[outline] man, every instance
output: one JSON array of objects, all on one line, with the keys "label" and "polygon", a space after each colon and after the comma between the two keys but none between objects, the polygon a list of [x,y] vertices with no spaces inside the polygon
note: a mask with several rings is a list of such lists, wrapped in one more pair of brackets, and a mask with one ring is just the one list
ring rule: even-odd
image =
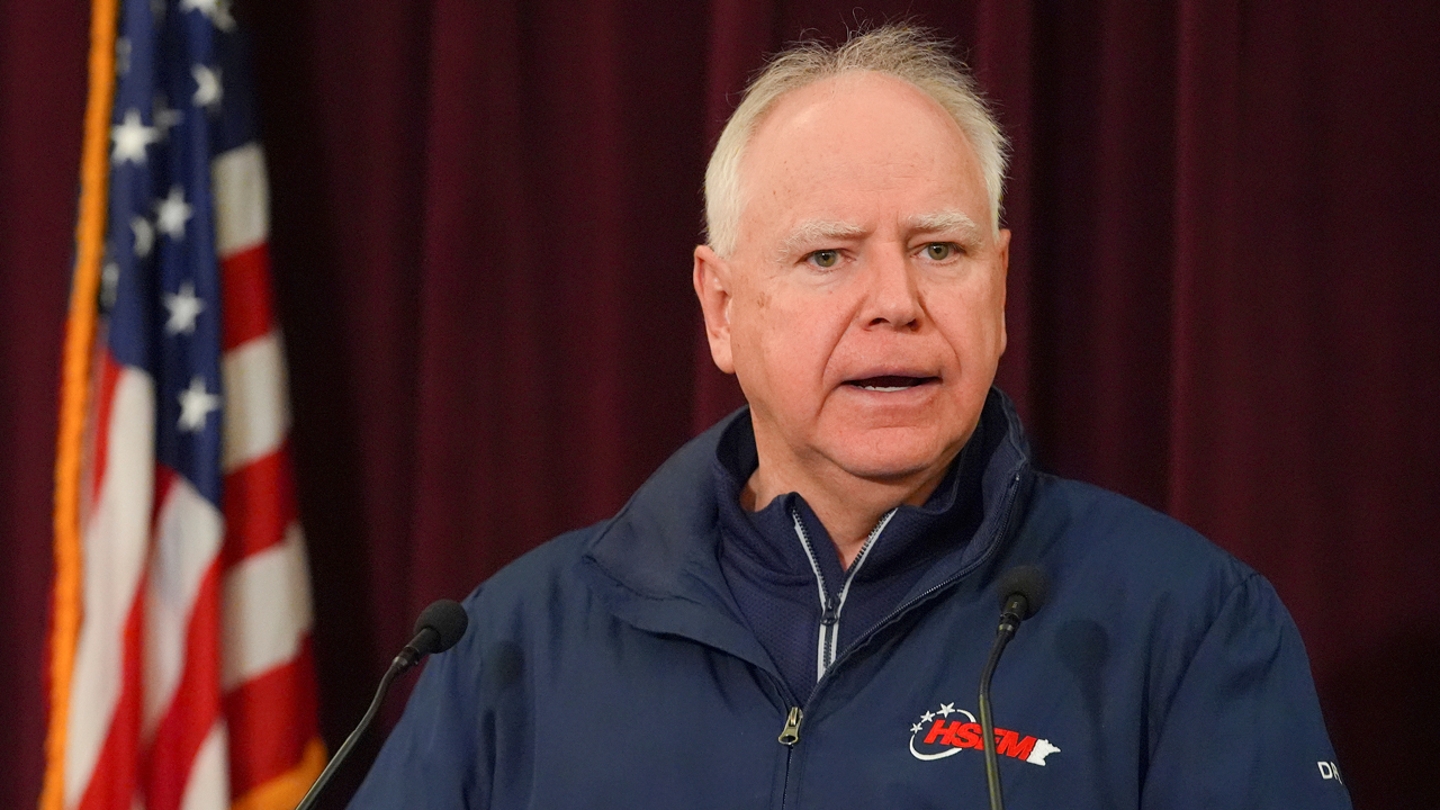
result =
[{"label": "man", "polygon": [[473,627],[457,648],[433,660],[353,806],[515,808],[959,807],[984,805],[986,790],[974,695],[998,617],[998,577],[1020,563],[1041,566],[1052,581],[1049,601],[1012,642],[993,687],[1001,776],[1010,808],[1348,807],[1295,627],[1265,580],[1181,525],[1116,495],[1035,472],[1013,408],[991,385],[1005,343],[1004,290],[1009,235],[998,223],[1004,141],[968,78],[936,45],[907,28],[879,28],[834,49],[808,45],[781,56],[756,80],[719,141],[706,178],[709,243],[695,250],[694,281],[715,363],[737,376],[750,405],[678,451],[612,520],[556,539],[501,571],[467,600]]}]

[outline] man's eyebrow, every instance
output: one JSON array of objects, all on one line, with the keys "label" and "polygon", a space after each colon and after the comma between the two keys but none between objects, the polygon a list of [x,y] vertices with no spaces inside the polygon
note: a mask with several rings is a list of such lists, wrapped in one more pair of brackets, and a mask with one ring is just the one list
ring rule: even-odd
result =
[{"label": "man's eyebrow", "polygon": [[865,235],[867,231],[861,225],[835,220],[807,220],[797,225],[784,239],[781,246],[781,255],[787,257],[808,249],[813,249],[816,244],[836,240],[857,238]]},{"label": "man's eyebrow", "polygon": [[934,213],[918,215],[910,218],[907,222],[911,230],[921,233],[937,233],[958,232],[959,241],[967,243],[979,241],[981,232],[974,220],[961,211],[942,211]]}]

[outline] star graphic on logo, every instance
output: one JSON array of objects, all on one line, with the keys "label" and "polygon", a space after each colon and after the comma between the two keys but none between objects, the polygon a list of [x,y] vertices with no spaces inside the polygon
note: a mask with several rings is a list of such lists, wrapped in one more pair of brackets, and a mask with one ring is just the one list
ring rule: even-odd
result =
[{"label": "star graphic on logo", "polygon": [[950,714],[955,712],[954,703],[946,703],[941,705],[938,714],[943,717],[948,717]]},{"label": "star graphic on logo", "polygon": [[921,717],[922,722],[927,723],[931,722],[935,718],[936,714],[927,710]]},{"label": "star graphic on logo", "polygon": [[198,316],[205,308],[205,302],[195,295],[194,285],[187,281],[181,284],[178,294],[166,293],[163,297],[165,306],[169,311],[169,317],[165,329],[168,335],[193,334]]},{"label": "star graphic on logo", "polygon": [[914,734],[918,733],[923,730],[923,726],[918,723],[914,725],[910,729],[913,735]]},{"label": "star graphic on logo", "polygon": [[159,231],[174,239],[182,239],[185,234],[186,223],[193,215],[193,208],[185,201],[183,188],[179,185],[174,185],[166,198],[157,205],[157,226]]},{"label": "star graphic on logo", "polygon": [[154,237],[154,228],[148,220],[142,217],[133,217],[130,224],[134,237],[134,252],[137,257],[142,258],[148,257],[153,247]]},{"label": "star graphic on logo", "polygon": [[220,69],[212,69],[203,65],[197,64],[192,66],[191,72],[197,86],[192,101],[196,106],[211,109],[219,105],[222,98],[223,92],[220,82]]},{"label": "star graphic on logo", "polygon": [[197,376],[192,378],[190,385],[186,390],[181,392],[178,398],[182,411],[178,421],[178,426],[181,430],[194,433],[203,430],[208,414],[221,406],[221,396],[207,392],[204,380]]},{"label": "star graphic on logo", "polygon": [[112,136],[114,143],[111,159],[112,163],[118,165],[128,162],[138,164],[143,163],[147,160],[146,147],[159,139],[157,128],[143,125],[139,110],[133,108],[126,111],[122,124],[112,126]]}]

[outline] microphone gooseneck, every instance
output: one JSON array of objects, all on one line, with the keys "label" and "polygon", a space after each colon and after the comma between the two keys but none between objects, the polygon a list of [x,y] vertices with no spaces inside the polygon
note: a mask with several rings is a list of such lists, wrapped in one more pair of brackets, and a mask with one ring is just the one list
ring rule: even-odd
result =
[{"label": "microphone gooseneck", "polygon": [[347,758],[373,720],[391,685],[397,677],[415,666],[427,655],[446,651],[455,645],[464,634],[468,624],[468,616],[463,607],[453,600],[443,599],[430,604],[422,613],[416,623],[413,638],[396,656],[383,676],[368,708],[357,726],[344,741],[298,805],[296,810],[311,810],[341,763]]},{"label": "microphone gooseneck", "polygon": [[990,696],[992,678],[1002,653],[1022,622],[1037,613],[1043,605],[1048,592],[1048,579],[1043,570],[1032,564],[1009,569],[1000,579],[1001,613],[996,638],[981,676],[978,700],[983,743],[986,775],[991,810],[1003,810],[1003,799],[998,768],[998,758]]}]

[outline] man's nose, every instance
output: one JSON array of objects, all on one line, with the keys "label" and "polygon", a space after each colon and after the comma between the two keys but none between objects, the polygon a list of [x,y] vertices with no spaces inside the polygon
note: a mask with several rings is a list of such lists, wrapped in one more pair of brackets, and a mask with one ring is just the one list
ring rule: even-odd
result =
[{"label": "man's nose", "polygon": [[866,296],[861,314],[863,321],[870,327],[888,326],[901,329],[912,329],[917,326],[922,313],[916,269],[911,258],[902,250],[877,251],[866,274],[867,282]]}]

